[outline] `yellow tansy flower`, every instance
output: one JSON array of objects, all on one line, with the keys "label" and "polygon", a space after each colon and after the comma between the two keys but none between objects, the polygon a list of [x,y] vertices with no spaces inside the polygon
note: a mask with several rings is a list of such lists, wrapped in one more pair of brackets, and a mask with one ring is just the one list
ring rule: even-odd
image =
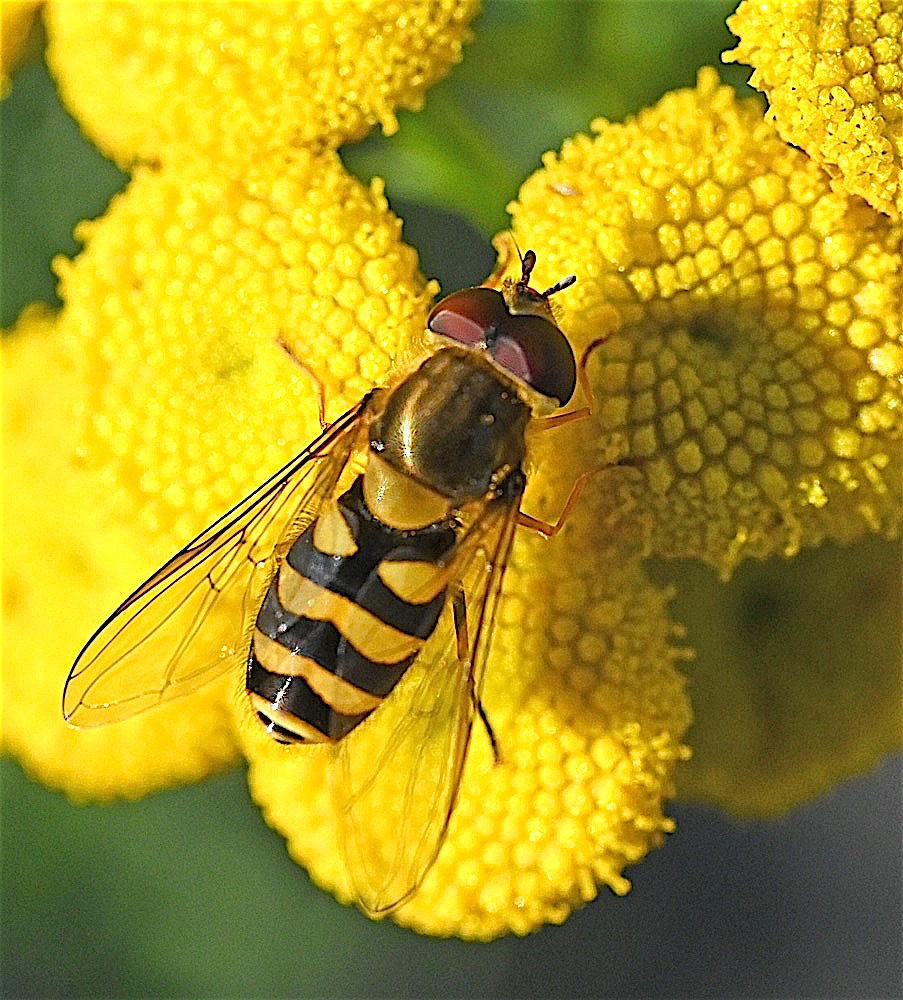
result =
[{"label": "yellow tansy flower", "polygon": [[[407,339],[422,328],[432,290],[417,272],[416,253],[399,242],[400,224],[388,211],[376,183],[370,191],[345,173],[332,152],[318,157],[300,150],[293,158],[265,160],[238,182],[205,170],[141,171],[104,217],[79,230],[87,249],[73,262],[58,261],[66,304],[57,320],[26,311],[4,360],[4,549],[4,663],[33,659],[33,624],[65,589],[65,642],[59,642],[30,673],[4,671],[4,740],[36,775],[76,797],[106,798],[144,793],[167,783],[196,778],[236,758],[230,718],[238,677],[228,677],[194,697],[97,731],[75,732],[62,722],[60,690],[69,666],[93,627],[175,550],[280,466],[319,431],[312,379],[275,342],[278,334],[312,360],[334,405],[383,373],[404,329]],[[66,456],[55,471],[62,493],[47,489],[47,454]],[[310,289],[318,273],[310,261],[325,265],[328,287],[319,295]],[[222,226],[232,237],[221,256],[214,245]],[[271,252],[273,233],[289,258],[278,263]],[[346,276],[334,260],[355,262]]]},{"label": "yellow tansy flower", "polygon": [[566,326],[577,349],[607,336],[590,359],[596,433],[575,461],[586,469],[610,460],[613,445],[637,464],[646,478],[652,550],[660,555],[700,557],[727,575],[743,557],[792,552],[827,538],[848,540],[867,531],[897,532],[903,507],[900,435],[903,418],[903,345],[901,339],[901,229],[856,199],[830,189],[827,178],[813,161],[783,143],[752,101],[738,103],[731,89],[719,86],[714,70],[703,70],[696,89],[675,91],[621,126],[595,121],[596,137],[578,136],[544,158],[544,167],[526,182],[511,209],[519,243],[545,247],[539,284],[552,275],[578,271],[581,279],[566,303]]},{"label": "yellow tansy flower", "polygon": [[782,0],[778,3],[744,0],[726,24],[741,39],[736,48],[722,56],[727,61],[745,62],[755,68],[749,83],[768,95],[771,115],[782,138],[802,148],[830,173],[838,189],[859,195],[875,208],[899,220],[903,211],[903,3],[897,0]]},{"label": "yellow tansy flower", "polygon": [[396,109],[421,107],[425,90],[459,61],[469,24],[480,8],[477,0],[312,0],[289,3],[71,3],[63,0],[47,4],[48,62],[66,103],[97,147],[123,165],[138,161],[167,161],[176,156],[208,156],[213,162],[253,159],[262,147],[331,146],[363,137],[376,123],[389,135],[397,129]]},{"label": "yellow tansy flower", "polygon": [[11,336],[5,339],[3,362],[3,529],[2,742],[36,777],[81,799],[135,797],[181,782],[196,780],[237,761],[238,751],[223,682],[214,687],[187,712],[171,705],[114,727],[77,732],[62,722],[60,685],[87,632],[168,555],[168,544],[159,538],[143,537],[134,525],[109,516],[104,479],[85,470],[74,416],[85,405],[85,388],[74,368],[66,361],[55,320],[41,307],[26,309]]},{"label": "yellow tansy flower", "polygon": [[697,654],[685,667],[696,723],[687,735],[694,756],[679,772],[678,798],[719,808],[736,817],[772,818],[826,793],[853,776],[867,773],[903,745],[903,572],[903,545],[869,537],[847,546],[828,544],[801,552],[794,560],[749,561],[739,568],[727,585],[706,567],[688,560],[658,568],[677,590],[670,612],[687,628],[687,640]]},{"label": "yellow tansy flower", "polygon": [[85,447],[122,501],[126,516],[137,510],[144,529],[166,533],[173,547],[183,542],[280,466],[318,432],[315,383],[276,343],[280,338],[319,376],[332,418],[384,376],[401,344],[422,328],[435,287],[420,278],[415,251],[399,242],[400,221],[388,212],[379,180],[368,189],[345,172],[335,153],[297,150],[234,171],[199,162],[157,172],[143,167],[101,220],[81,225],[77,234],[89,247],[76,261],[57,260],[65,307],[59,324],[91,395],[86,402]]}]

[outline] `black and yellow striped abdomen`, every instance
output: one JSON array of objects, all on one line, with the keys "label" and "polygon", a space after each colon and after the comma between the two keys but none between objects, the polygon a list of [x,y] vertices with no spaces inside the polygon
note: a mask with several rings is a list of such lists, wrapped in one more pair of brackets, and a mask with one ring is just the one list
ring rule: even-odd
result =
[{"label": "black and yellow striped abdomen", "polygon": [[445,601],[447,582],[446,559],[457,539],[451,522],[399,532],[370,513],[363,496],[363,476],[359,476],[347,491],[319,515],[297,539],[281,563],[258,614],[248,662],[247,688],[258,716],[273,736],[283,742],[329,742],[341,739],[373,711],[392,690],[434,630]]}]

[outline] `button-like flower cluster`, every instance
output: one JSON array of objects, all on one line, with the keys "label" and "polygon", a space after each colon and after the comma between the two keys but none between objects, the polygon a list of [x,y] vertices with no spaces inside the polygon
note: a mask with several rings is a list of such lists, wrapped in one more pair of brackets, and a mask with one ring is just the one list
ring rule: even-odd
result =
[{"label": "button-like flower cluster", "polygon": [[122,164],[206,155],[214,162],[252,161],[263,148],[332,147],[362,137],[377,123],[389,135],[397,129],[396,110],[421,108],[425,91],[457,63],[479,5],[477,0],[384,0],[374,3],[307,0],[302,3],[228,2],[199,4],[52,3],[47,6],[48,61],[67,104],[98,148]]},{"label": "button-like flower cluster", "polygon": [[898,0],[781,0],[777,3],[745,0],[726,23],[741,40],[735,49],[724,54],[724,60],[747,63],[756,69],[749,82],[769,96],[769,112],[782,138],[806,151],[835,178],[837,189],[859,195],[875,208],[899,220],[903,211],[903,4]]},{"label": "button-like flower cluster", "polygon": [[[378,179],[369,189],[348,174],[331,150],[318,154],[302,149],[232,171],[200,161],[154,171],[142,167],[102,219],[80,225],[78,233],[88,249],[74,261],[57,260],[66,307],[59,322],[90,394],[85,401],[85,447],[122,498],[149,531],[169,532],[172,546],[202,529],[216,514],[268,476],[317,433],[317,385],[277,344],[280,339],[318,376],[334,417],[386,374],[392,358],[423,326],[436,287],[419,276],[416,253],[400,241],[401,222],[389,212]],[[103,302],[101,323],[96,303]]]},{"label": "button-like flower cluster", "polygon": [[[599,443],[609,450],[613,438],[645,475],[654,552],[701,557],[727,575],[741,558],[792,552],[825,539],[848,540],[867,531],[896,532],[903,508],[899,438],[903,416],[901,229],[854,197],[831,190],[827,177],[812,160],[783,142],[752,101],[739,102],[711,69],[701,71],[697,89],[676,91],[623,125],[594,122],[595,137],[577,136],[526,182],[511,209],[520,245],[543,245],[542,277],[579,271],[582,279],[563,305],[566,328],[578,349],[607,336],[590,361]],[[611,457],[592,446],[576,460],[585,468]]]}]

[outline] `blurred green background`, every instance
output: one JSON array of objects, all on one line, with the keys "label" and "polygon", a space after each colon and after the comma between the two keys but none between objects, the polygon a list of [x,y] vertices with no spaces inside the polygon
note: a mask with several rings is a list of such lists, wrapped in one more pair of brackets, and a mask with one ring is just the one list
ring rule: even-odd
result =
[{"label": "blurred green background", "polygon": [[[486,946],[421,938],[390,923],[374,924],[313,887],[250,802],[241,771],[133,804],[79,808],[27,779],[13,762],[2,761],[2,995],[8,997],[158,997],[898,996],[902,990],[899,832],[902,822],[899,759],[772,824],[738,824],[703,809],[675,806],[679,832],[630,874],[635,890],[622,900],[602,889],[599,898],[560,927]],[[420,252],[423,270],[448,289],[481,280],[495,260],[487,238],[506,225],[505,206],[544,153],[600,115],[619,121],[675,87],[693,85],[698,66],[715,63],[734,40],[723,24],[734,5],[726,2],[513,2],[488,2],[461,65],[428,95],[424,112],[400,115],[401,131],[389,140],[376,136],[342,153],[359,176],[383,175],[392,206],[405,219],[405,236]],[[16,75],[10,97],[0,107],[2,146],[2,325],[10,325],[24,303],[55,300],[49,261],[55,253],[76,253],[71,231],[76,221],[98,215],[127,178],[90,148],[60,105],[41,61],[42,39],[34,38],[34,56]],[[742,90],[748,70],[722,66],[722,77]],[[754,589],[757,568],[742,568],[735,585]],[[893,551],[874,542],[876,555],[893,571]],[[692,613],[677,604],[673,614],[681,621]]]}]

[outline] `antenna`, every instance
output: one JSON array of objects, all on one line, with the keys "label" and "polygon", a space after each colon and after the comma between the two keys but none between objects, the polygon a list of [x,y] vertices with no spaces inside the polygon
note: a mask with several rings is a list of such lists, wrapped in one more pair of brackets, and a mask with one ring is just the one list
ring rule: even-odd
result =
[{"label": "antenna", "polygon": [[[522,254],[516,240],[511,236],[522,265],[522,274],[519,285],[529,289],[529,280],[537,260],[536,253],[531,249]],[[575,283],[577,279],[576,275],[572,274],[559,280],[540,294],[540,298],[545,299]]]},{"label": "antenna", "polygon": [[577,279],[576,275],[572,274],[559,280],[542,293],[542,297],[546,298],[570,286],[575,283]]}]

